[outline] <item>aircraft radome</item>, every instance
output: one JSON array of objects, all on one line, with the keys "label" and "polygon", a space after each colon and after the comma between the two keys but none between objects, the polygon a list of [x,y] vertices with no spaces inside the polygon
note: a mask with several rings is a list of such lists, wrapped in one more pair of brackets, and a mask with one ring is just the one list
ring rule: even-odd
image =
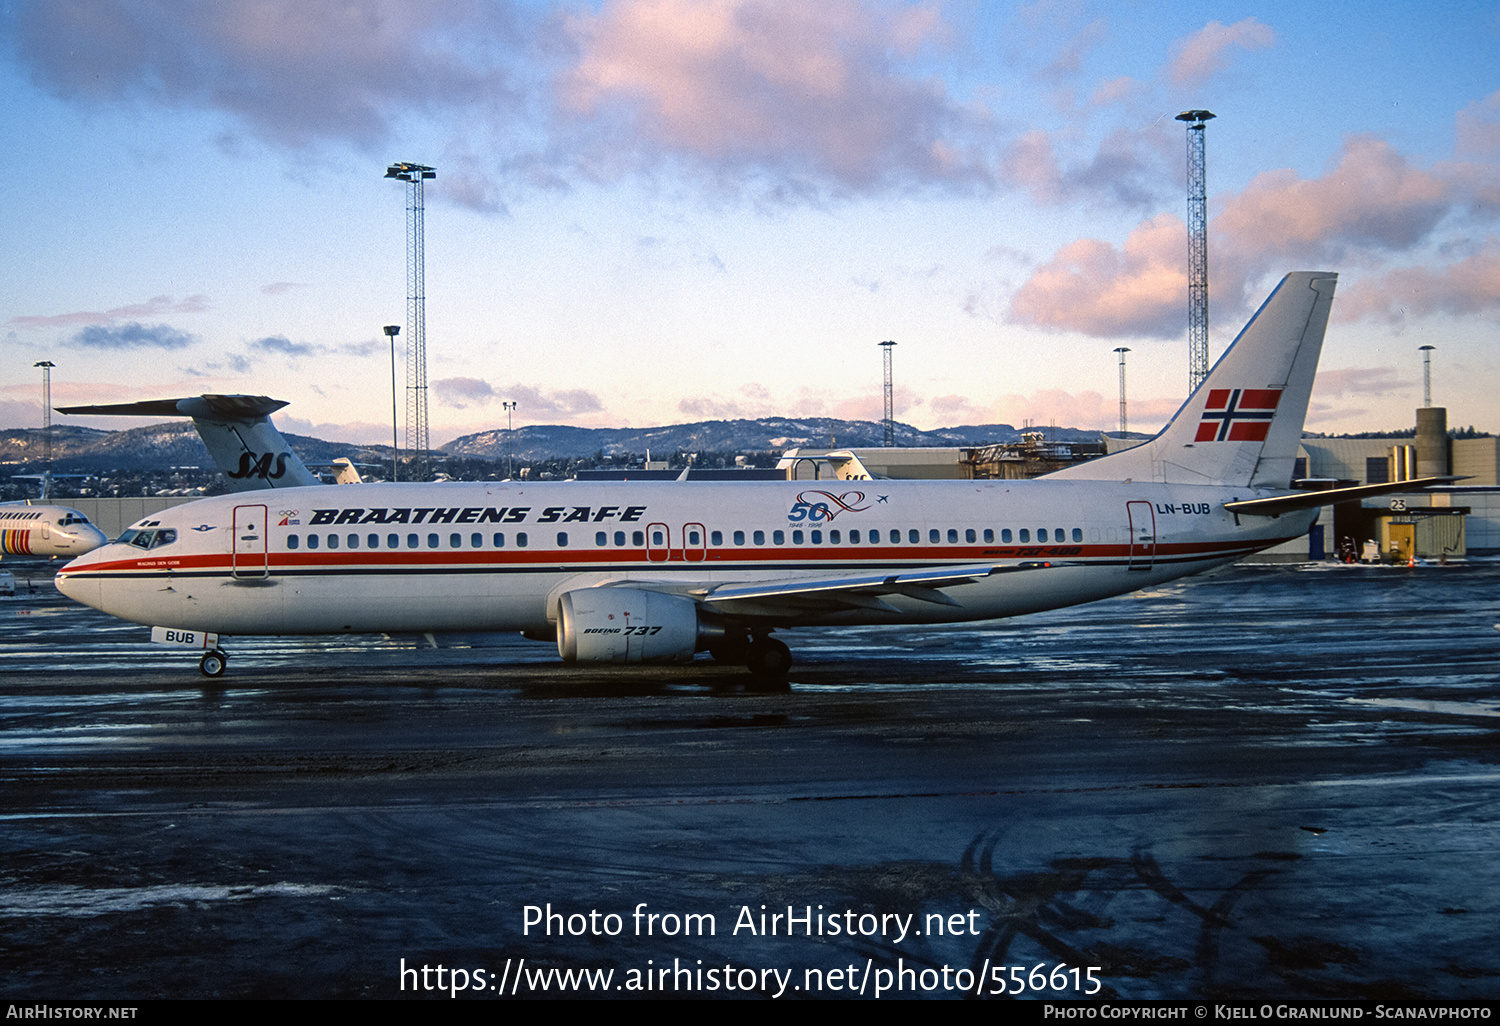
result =
[{"label": "aircraft radome", "polygon": [[564,661],[686,661],[702,650],[771,678],[788,673],[791,653],[771,632],[806,626],[937,623],[987,620],[1102,599],[1216,567],[1307,533],[1322,505],[1383,491],[1410,490],[1420,481],[1312,493],[1289,488],[1335,285],[1333,273],[1301,272],[1286,276],[1201,385],[1156,438],[1131,449],[1032,480],[803,482],[375,483],[353,488],[304,487],[203,499],[138,521],[116,541],[69,563],[57,576],[59,590],[83,603],[156,629],[154,636],[206,649],[200,669],[214,677],[226,667],[217,636],[518,630],[537,640],[554,640]]}]

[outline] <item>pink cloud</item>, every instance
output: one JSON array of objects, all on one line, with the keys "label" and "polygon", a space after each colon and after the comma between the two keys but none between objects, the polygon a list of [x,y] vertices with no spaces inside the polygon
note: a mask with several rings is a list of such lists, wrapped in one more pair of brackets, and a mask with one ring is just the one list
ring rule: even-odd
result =
[{"label": "pink cloud", "polygon": [[533,386],[514,384],[504,388],[497,388],[485,380],[468,377],[451,377],[430,382],[430,388],[435,399],[443,405],[459,409],[497,405],[505,401],[517,403],[515,416],[533,423],[544,417],[571,416],[602,411],[605,407],[596,394],[584,389],[569,389],[544,391]]},{"label": "pink cloud", "polygon": [[1455,149],[1459,154],[1492,157],[1500,152],[1500,91],[1496,91],[1480,101],[1473,103],[1459,111],[1455,117],[1456,143]]},{"label": "pink cloud", "polygon": [[[1063,427],[1112,431],[1118,428],[1119,405],[1117,396],[1105,396],[1095,391],[1087,390],[1074,394],[1060,389],[1046,389],[1028,395],[1012,394],[999,397],[991,407],[991,420],[1019,426],[1028,421],[1043,427],[1054,424]],[[1128,407],[1128,426],[1131,431],[1155,430],[1177,411],[1181,403],[1178,399],[1130,400]]]},{"label": "pink cloud", "polygon": [[1214,219],[1209,232],[1241,254],[1319,259],[1339,256],[1347,247],[1356,246],[1387,250],[1404,250],[1425,239],[1450,208],[1453,196],[1449,187],[1438,177],[1415,168],[1386,141],[1362,135],[1346,141],[1336,165],[1318,179],[1300,179],[1290,169],[1262,173]]},{"label": "pink cloud", "polygon": [[105,324],[124,318],[158,317],[170,313],[197,313],[209,309],[207,298],[201,294],[188,297],[180,302],[175,301],[169,296],[157,296],[143,303],[131,304],[104,311],[73,312],[55,315],[26,315],[13,317],[7,322],[10,326],[23,329],[38,329],[52,327]]},{"label": "pink cloud", "polygon": [[[1263,278],[1296,266],[1382,259],[1427,244],[1445,217],[1478,195],[1470,178],[1459,186],[1456,166],[1445,167],[1443,175],[1415,167],[1382,139],[1350,138],[1329,170],[1319,178],[1304,179],[1288,169],[1258,175],[1240,194],[1228,197],[1209,226],[1210,284],[1216,313],[1237,318],[1246,313]],[[1104,337],[1177,337],[1184,331],[1186,304],[1186,226],[1180,218],[1163,214],[1136,227],[1121,248],[1100,239],[1080,239],[1062,248],[1014,293],[1008,321]],[[1365,284],[1349,281],[1338,307],[1340,316],[1393,315],[1392,311],[1472,313],[1497,306],[1497,257],[1482,254],[1440,272],[1400,270]]]},{"label": "pink cloud", "polygon": [[1376,277],[1360,278],[1341,295],[1342,318],[1379,317],[1397,325],[1411,315],[1443,314],[1457,316],[1500,312],[1500,249],[1493,241],[1487,249],[1464,260],[1435,270],[1424,267],[1402,267]]},{"label": "pink cloud", "polygon": [[[1154,133],[1120,129],[1106,136],[1091,156],[1066,167],[1056,152],[1055,135],[1045,130],[1031,130],[1016,138],[1009,146],[1000,164],[1007,181],[1028,191],[1038,200],[1049,203],[1078,199],[1095,200],[1106,198],[1125,206],[1159,208],[1162,184],[1170,180],[1166,155]],[[1173,149],[1171,159],[1180,161],[1180,154]]]},{"label": "pink cloud", "polygon": [[1161,337],[1183,332],[1186,288],[1186,228],[1181,218],[1163,214],[1137,227],[1127,239],[1123,251],[1102,240],[1082,239],[1065,246],[1013,295],[1007,321],[1047,328],[1076,331],[1097,337]]},{"label": "pink cloud", "polygon": [[1168,73],[1173,83],[1190,85],[1202,82],[1221,70],[1229,62],[1228,52],[1231,47],[1248,50],[1264,50],[1274,45],[1275,35],[1272,29],[1253,18],[1247,18],[1228,26],[1214,20],[1193,35],[1183,40]]},{"label": "pink cloud", "polygon": [[243,119],[258,135],[297,147],[329,136],[367,145],[384,139],[393,113],[412,106],[501,103],[509,92],[500,67],[480,65],[511,45],[508,6],[452,0],[381,0],[352,4],[337,0],[262,0],[256,3],[204,4],[180,0],[60,0],[24,7],[15,21],[18,51],[40,82],[61,96],[106,102],[143,96],[183,105],[223,110]]},{"label": "pink cloud", "polygon": [[760,167],[795,171],[851,188],[909,176],[936,181],[977,181],[986,177],[982,163],[959,137],[973,117],[947,99],[939,83],[902,74],[889,55],[944,41],[945,29],[936,8],[903,6],[892,11],[843,0],[814,4],[789,4],[758,0],[609,0],[598,14],[579,14],[566,23],[582,54],[576,65],[558,83],[563,108],[599,128],[620,120],[630,125],[635,137],[610,154],[617,161],[632,148],[685,155],[718,167]]},{"label": "pink cloud", "polygon": [[1400,376],[1395,367],[1381,367],[1320,370],[1315,378],[1314,395],[1323,398],[1332,397],[1343,398],[1347,395],[1363,394],[1368,395],[1384,395],[1406,393],[1410,388],[1410,381]]}]

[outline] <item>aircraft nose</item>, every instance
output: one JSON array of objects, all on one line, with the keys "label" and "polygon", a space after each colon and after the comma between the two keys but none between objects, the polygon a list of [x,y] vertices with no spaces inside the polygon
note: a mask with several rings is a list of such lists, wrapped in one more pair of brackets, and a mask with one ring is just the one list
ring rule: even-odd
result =
[{"label": "aircraft nose", "polygon": [[91,524],[78,525],[75,536],[80,554],[93,550],[105,544],[109,539],[101,530]]},{"label": "aircraft nose", "polygon": [[70,574],[68,570],[71,563],[56,574],[54,583],[58,591],[72,600],[97,608],[100,602],[100,589],[98,581],[85,575]]}]

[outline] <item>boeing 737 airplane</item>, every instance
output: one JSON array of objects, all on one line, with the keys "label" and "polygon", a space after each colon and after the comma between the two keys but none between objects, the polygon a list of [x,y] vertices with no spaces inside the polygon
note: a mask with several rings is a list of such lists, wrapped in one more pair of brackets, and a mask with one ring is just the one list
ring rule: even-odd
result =
[{"label": "boeing 737 airplane", "polygon": [[1336,283],[1332,273],[1288,274],[1162,433],[1138,447],[1032,480],[686,483],[671,482],[366,484],[358,488],[305,487],[204,499],[138,521],[116,541],[70,563],[56,576],[59,589],[76,600],[155,629],[157,638],[204,648],[201,671],[217,677],[227,664],[217,635],[518,630],[537,640],[554,640],[564,661],[686,661],[702,650],[764,676],[785,676],[792,657],[772,631],[811,625],[908,624],[987,620],[1102,599],[1213,568],[1306,534],[1323,504],[1413,487],[1433,480],[1308,493],[1288,487]]}]

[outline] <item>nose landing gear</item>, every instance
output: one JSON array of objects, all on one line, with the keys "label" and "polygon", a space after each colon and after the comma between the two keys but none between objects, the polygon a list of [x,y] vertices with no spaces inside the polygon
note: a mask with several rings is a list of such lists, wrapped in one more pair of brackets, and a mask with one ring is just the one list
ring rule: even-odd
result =
[{"label": "nose landing gear", "polygon": [[223,676],[227,668],[227,655],[221,650],[216,649],[206,652],[200,660],[199,669],[204,676],[211,678],[217,678]]}]

